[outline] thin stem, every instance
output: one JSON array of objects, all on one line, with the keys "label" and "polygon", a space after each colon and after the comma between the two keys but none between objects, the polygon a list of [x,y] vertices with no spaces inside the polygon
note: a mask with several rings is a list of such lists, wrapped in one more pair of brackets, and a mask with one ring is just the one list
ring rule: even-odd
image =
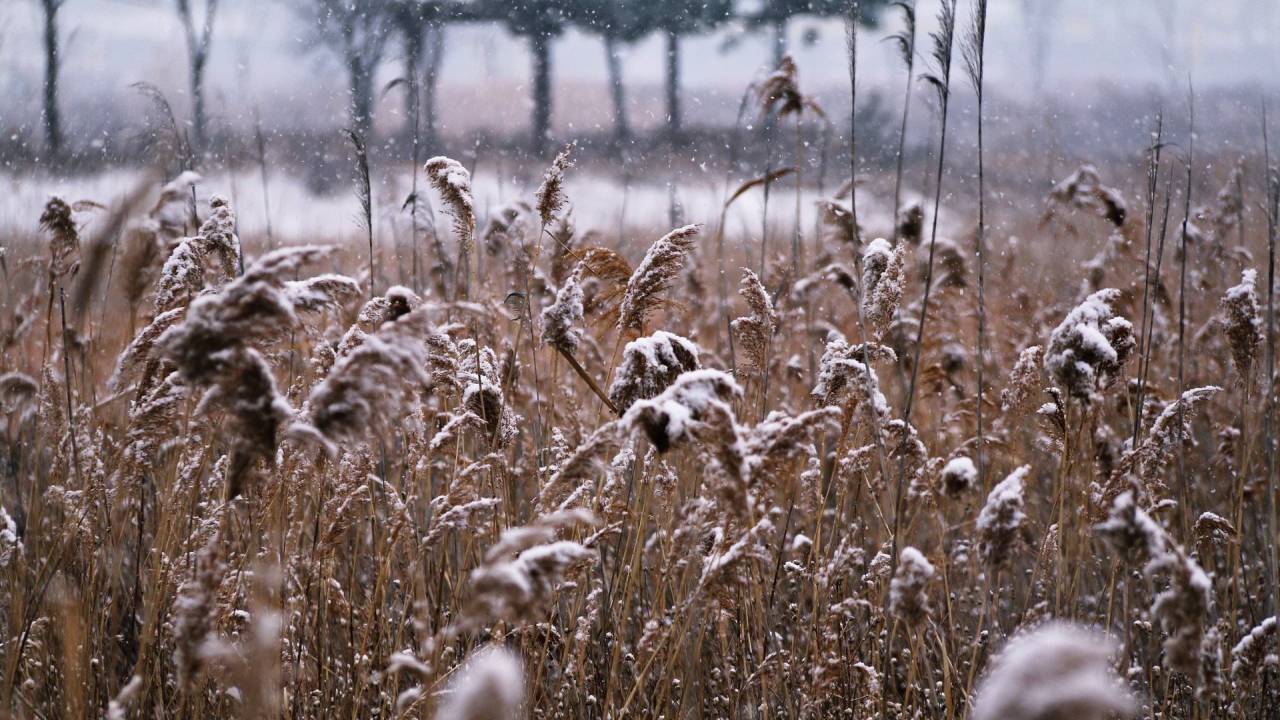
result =
[{"label": "thin stem", "polygon": [[82,491],[86,490],[81,474],[77,440],[74,421],[74,411],[71,388],[72,377],[68,344],[68,335],[65,304],[65,291],[60,285],[58,290],[61,314],[62,334],[62,349],[64,369],[64,383],[68,430],[72,452],[73,465],[78,485]]},{"label": "thin stem", "polygon": [[570,366],[608,408],[617,416],[618,410],[614,403],[613,404],[591,375],[589,375],[572,354],[560,348],[556,348],[569,364]]},{"label": "thin stem", "polygon": [[[1151,302],[1152,295],[1151,250],[1154,225],[1155,204],[1158,197],[1158,179],[1163,130],[1163,113],[1158,113],[1157,118],[1157,129],[1149,151],[1146,229],[1146,248],[1145,253],[1142,310],[1142,316],[1139,333],[1139,372],[1133,425],[1132,446],[1136,448],[1141,429],[1146,375],[1145,370],[1149,362],[1150,346],[1148,334],[1154,308]],[[1158,272],[1154,279],[1158,281]]]},{"label": "thin stem", "polygon": [[977,441],[975,447],[979,486],[986,490],[984,452],[985,439],[983,417],[986,315],[985,300],[985,235],[986,231],[983,115],[984,93],[984,60],[986,15],[987,7],[985,2],[980,2],[975,11],[978,15],[972,39],[975,58],[972,71],[977,103],[978,219],[978,225],[975,239],[977,264],[977,310],[978,314],[976,372],[977,390],[975,410]]},{"label": "thin stem", "polygon": [[[1178,338],[1177,359],[1177,396],[1180,400],[1185,389],[1185,341],[1186,307],[1187,245],[1187,236],[1193,187],[1194,147],[1195,119],[1194,108],[1194,94],[1190,84],[1188,88],[1189,110],[1189,132],[1186,171],[1186,190],[1184,198],[1184,217],[1180,242],[1180,262]],[[1179,515],[1182,519],[1184,540],[1188,537],[1187,514],[1182,509],[1190,499],[1188,483],[1186,475],[1186,455],[1183,435],[1185,424],[1185,403],[1178,402],[1178,419],[1175,440],[1178,450],[1178,473],[1183,501],[1180,505]]]},{"label": "thin stem", "polygon": [[1265,484],[1268,498],[1268,540],[1270,568],[1270,596],[1272,600],[1272,616],[1280,614],[1280,553],[1277,547],[1277,532],[1280,528],[1277,519],[1277,508],[1275,470],[1274,407],[1275,353],[1274,337],[1275,329],[1274,289],[1275,285],[1275,254],[1278,214],[1280,210],[1280,178],[1272,169],[1270,163],[1266,107],[1264,103],[1262,120],[1265,166],[1265,185],[1268,197],[1267,212],[1267,287],[1265,368],[1266,374],[1263,387],[1266,400],[1263,421],[1263,431],[1266,474]]}]

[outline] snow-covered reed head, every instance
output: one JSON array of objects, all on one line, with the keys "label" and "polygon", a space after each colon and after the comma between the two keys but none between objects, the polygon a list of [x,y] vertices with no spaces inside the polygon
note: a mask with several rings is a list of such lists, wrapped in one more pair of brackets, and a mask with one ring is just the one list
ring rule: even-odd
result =
[{"label": "snow-covered reed head", "polygon": [[1166,548],[1164,531],[1145,511],[1138,507],[1133,491],[1126,491],[1118,496],[1113,503],[1108,519],[1104,522],[1094,526],[1094,531],[1121,557],[1135,564],[1143,564],[1163,554]]},{"label": "snow-covered reed head", "polygon": [[1187,390],[1176,400],[1166,405],[1152,424],[1147,434],[1138,447],[1124,458],[1117,473],[1135,471],[1147,488],[1165,488],[1164,471],[1170,459],[1180,443],[1187,444],[1192,443],[1191,423],[1195,415],[1222,389],[1215,386],[1206,386]]},{"label": "snow-covered reed head", "polygon": [[720,416],[714,410],[727,411],[732,418],[728,403],[742,395],[742,389],[732,377],[721,371],[708,369],[682,373],[668,389],[654,398],[635,402],[623,417],[624,424],[633,431],[642,431],[661,453],[676,444],[692,438],[695,431],[704,420]]},{"label": "snow-covered reed head", "polygon": [[[539,488],[536,508],[541,512],[548,512],[555,503],[571,503],[575,498],[593,488],[599,462],[606,451],[618,444],[622,434],[620,421],[614,420],[606,423],[597,429],[576,448],[557,464],[546,482]],[[571,493],[568,498],[561,497],[567,492]]]},{"label": "snow-covered reed head", "polygon": [[542,342],[567,355],[574,355],[583,335],[578,326],[584,318],[582,279],[583,268],[581,263],[565,280],[557,291],[555,302],[542,311]]},{"label": "snow-covered reed head", "polygon": [[227,277],[233,277],[241,260],[241,245],[235,232],[236,226],[236,216],[232,209],[230,202],[225,196],[215,194],[209,200],[210,212],[199,230],[199,235],[209,247],[219,250],[216,256],[221,263],[221,272]]},{"label": "snow-covered reed head", "polygon": [[471,257],[476,226],[476,215],[469,171],[458,161],[442,156],[436,156],[426,162],[425,171],[430,182],[440,196],[451,218],[458,245],[458,254],[467,270],[467,278],[464,287],[465,293],[474,292],[477,260]]},{"label": "snow-covered reed head", "polygon": [[499,256],[508,252],[510,248],[525,245],[526,235],[532,231],[528,230],[529,219],[533,213],[532,207],[524,199],[517,199],[489,212],[487,222],[480,236],[485,250],[492,256]]},{"label": "snow-covered reed head", "polygon": [[1132,492],[1125,492],[1115,499],[1110,518],[1094,528],[1116,552],[1132,562],[1145,561],[1144,573],[1153,580],[1164,582],[1164,589],[1154,596],[1149,614],[1166,635],[1163,645],[1166,665],[1172,670],[1186,675],[1199,687],[1216,673],[1216,668],[1205,668],[1206,656],[1216,655],[1216,650],[1206,653],[1206,647],[1213,642],[1207,629],[1213,596],[1212,581],[1196,561],[1171,539],[1167,532],[1138,506]]},{"label": "snow-covered reed head", "polygon": [[798,84],[798,70],[796,62],[791,55],[787,54],[782,57],[777,68],[758,85],[757,97],[762,118],[776,113],[778,117],[802,113],[809,109],[819,115],[825,114],[813,98],[801,93]]},{"label": "snow-covered reed head", "polygon": [[454,675],[446,695],[435,716],[436,720],[515,720],[519,717],[525,694],[524,665],[517,655],[502,647],[491,645],[474,652]]},{"label": "snow-covered reed head", "polygon": [[1257,279],[1257,270],[1247,269],[1242,272],[1241,283],[1229,288],[1221,301],[1222,323],[1227,336],[1232,357],[1236,368],[1242,378],[1248,378],[1262,340],[1263,320],[1256,287]]},{"label": "snow-covered reed head", "polygon": [[737,344],[737,351],[741,354],[744,367],[764,371],[769,343],[778,325],[778,317],[768,292],[756,274],[747,268],[742,268],[743,276],[740,285],[739,293],[746,301],[750,310],[750,315],[732,320],[731,329]]},{"label": "snow-covered reed head", "polygon": [[1050,197],[1051,202],[1059,206],[1071,206],[1084,209],[1091,209],[1117,228],[1123,227],[1127,217],[1127,207],[1120,191],[1102,184],[1100,175],[1096,167],[1087,163],[1062,180],[1051,190]]},{"label": "snow-covered reed head", "polygon": [[18,525],[6,509],[0,506],[0,570],[9,568],[22,557],[25,547],[19,534]]},{"label": "snow-covered reed head", "polygon": [[1165,661],[1169,669],[1186,675],[1199,686],[1205,678],[1204,657],[1203,651],[1213,592],[1211,580],[1196,561],[1175,545],[1151,561],[1145,569],[1149,576],[1167,578],[1167,588],[1156,595],[1150,609],[1151,617],[1157,621],[1166,635],[1163,645]]},{"label": "snow-covered reed head", "polygon": [[905,283],[905,261],[906,245],[901,243],[895,248],[882,238],[877,238],[867,245],[862,257],[862,313],[871,337],[878,340],[887,332],[899,308]]},{"label": "snow-covered reed head", "polygon": [[786,476],[785,464],[796,457],[813,454],[814,450],[811,444],[814,437],[825,431],[838,431],[841,412],[838,408],[826,407],[793,416],[781,411],[774,411],[754,426],[742,433],[741,442],[742,451],[745,456],[746,470],[753,483],[767,483],[771,479]]},{"label": "snow-covered reed head", "polygon": [[1044,390],[1044,381],[1042,369],[1044,353],[1042,346],[1034,345],[1023,349],[1010,374],[1009,384],[1001,393],[1001,407],[1003,412],[1020,417],[1033,413],[1039,405],[1038,400]]},{"label": "snow-covered reed head", "polygon": [[958,456],[949,460],[942,470],[941,477],[943,495],[950,497],[956,497],[969,491],[976,485],[978,478],[977,468],[968,456]]},{"label": "snow-covered reed head", "polygon": [[1136,705],[1111,667],[1113,644],[1099,633],[1070,623],[1053,622],[1016,637],[999,653],[989,674],[979,687],[973,708],[972,720],[1104,720],[1132,715]]},{"label": "snow-covered reed head", "polygon": [[289,292],[286,279],[305,263],[314,262],[329,253],[325,248],[308,246],[279,249],[262,257],[241,276],[218,292],[206,293],[191,303],[182,322],[170,326],[154,342],[183,385],[205,393],[197,410],[205,415],[211,407],[228,409],[230,425],[224,428],[233,445],[226,476],[229,498],[237,495],[258,461],[274,459],[277,431],[292,413],[287,401],[278,393],[271,368],[260,350],[299,324],[294,301],[298,296]]},{"label": "snow-covered reed head", "polygon": [[437,156],[428,160],[425,165],[425,171],[432,185],[440,195],[454,223],[454,228],[460,247],[469,250],[475,230],[475,212],[470,173],[460,162],[444,156]]},{"label": "snow-covered reed head", "polygon": [[887,400],[881,391],[878,377],[874,369],[867,363],[878,361],[893,362],[898,358],[891,348],[872,343],[851,346],[835,332],[828,337],[819,368],[818,379],[810,394],[821,404],[826,406],[857,407],[869,405],[875,417],[882,422],[888,419],[890,410]]},{"label": "snow-covered reed head", "polygon": [[280,249],[263,256],[240,276],[217,292],[205,293],[192,301],[183,321],[163,333],[156,343],[174,363],[186,382],[202,385],[208,384],[230,364],[228,351],[238,347],[267,344],[284,336],[299,323],[294,302],[299,296],[290,292],[287,283],[302,265],[316,262],[330,253],[327,247],[301,246]]},{"label": "snow-covered reed head", "polygon": [[39,384],[35,379],[21,372],[12,371],[0,374],[0,416],[14,416],[10,418],[0,418],[0,433],[6,429],[6,423],[11,421],[16,425],[21,425],[29,411],[39,391]]},{"label": "snow-covered reed head", "polygon": [[[210,201],[211,212],[196,236],[184,238],[165,260],[158,279],[154,302],[157,313],[185,305],[206,286],[207,279],[215,287],[234,278],[241,262],[239,241],[235,234],[235,216],[228,201],[224,197],[215,195]],[[216,272],[207,277],[211,261]]]},{"label": "snow-covered reed head", "polygon": [[696,344],[686,338],[664,331],[658,331],[649,336],[642,337],[627,343],[613,381],[608,392],[609,399],[622,414],[637,401],[652,398],[664,391],[682,374],[700,368],[699,358],[700,350]]},{"label": "snow-covered reed head", "polygon": [[895,231],[896,238],[900,245],[904,242],[913,246],[918,246],[922,243],[925,220],[925,212],[923,206],[919,200],[911,200],[904,203],[896,218]]},{"label": "snow-covered reed head", "polygon": [[205,649],[219,617],[218,594],[227,568],[226,559],[224,515],[227,507],[223,504],[206,520],[198,532],[206,534],[205,542],[195,554],[191,574],[179,589],[173,608],[173,631],[175,647],[175,659],[180,684],[185,687],[194,682],[205,663]]},{"label": "snow-covered reed head", "polygon": [[570,567],[595,557],[596,552],[575,541],[554,539],[558,529],[575,525],[596,523],[594,517],[585,510],[557,511],[541,517],[530,525],[505,530],[497,543],[486,552],[484,562],[471,573],[470,585],[473,595],[460,623],[461,628],[473,628],[497,620],[520,624],[540,622],[554,599],[563,575]]},{"label": "snow-covered reed head", "polygon": [[544,180],[535,193],[535,204],[541,221],[544,226],[549,226],[555,219],[557,214],[567,204],[567,199],[564,189],[564,178],[566,170],[574,166],[571,157],[572,145],[568,145],[556,157],[552,164],[545,173]]},{"label": "snow-covered reed head", "polygon": [[917,548],[908,546],[901,551],[898,564],[890,584],[890,613],[900,618],[910,626],[914,627],[923,623],[931,613],[927,589],[928,584],[935,574],[934,567]]},{"label": "snow-covered reed head", "polygon": [[193,216],[193,188],[204,179],[197,172],[189,171],[183,172],[161,187],[159,196],[148,218],[160,236],[167,240],[176,240],[181,236]]},{"label": "snow-covered reed head", "polygon": [[[834,199],[825,199],[818,202],[818,209],[821,225],[824,244],[849,246],[855,254],[860,248],[861,236],[861,228],[853,211],[849,206]],[[850,184],[850,193],[854,187]]]},{"label": "snow-covered reed head", "polygon": [[76,223],[72,216],[72,207],[62,198],[56,195],[49,198],[40,217],[40,227],[50,235],[49,250],[49,274],[51,278],[58,279],[72,273],[77,264],[79,252],[79,235]]},{"label": "snow-covered reed head", "polygon": [[[398,418],[408,400],[419,389],[431,385],[431,379],[425,368],[429,353],[424,340],[431,331],[426,315],[426,308],[420,308],[383,324],[375,333],[365,336],[363,342],[341,358],[325,378],[311,393],[308,401],[311,426],[329,443],[363,438],[368,432],[387,427]],[[307,426],[299,425],[298,430],[307,430]]]},{"label": "snow-covered reed head", "polygon": [[481,347],[477,352],[475,340],[468,339],[458,342],[461,372],[464,381],[462,397],[464,410],[483,421],[488,437],[504,445],[517,434],[513,409],[505,398],[505,381],[514,375],[515,354],[511,349],[505,352],[501,363],[491,347]]},{"label": "snow-covered reed head", "polygon": [[977,531],[982,555],[989,566],[999,567],[1007,563],[1016,551],[1025,541],[1024,480],[1031,468],[1028,464],[1015,470],[993,488],[977,519]]},{"label": "snow-covered reed head", "polygon": [[624,331],[642,331],[646,318],[661,302],[661,294],[666,291],[683,266],[684,262],[701,230],[701,226],[694,224],[674,229],[653,244],[630,277],[619,306],[619,328]]},{"label": "snow-covered reed head", "polygon": [[1273,668],[1280,664],[1276,646],[1277,630],[1277,618],[1272,616],[1266,618],[1256,626],[1235,645],[1231,652],[1231,678],[1238,691],[1247,693],[1254,687],[1264,670],[1269,666]]},{"label": "snow-covered reed head", "polygon": [[1109,288],[1095,292],[1068,314],[1052,333],[1045,359],[1045,367],[1074,398],[1087,400],[1091,397],[1099,383],[1117,377],[1137,346],[1132,324],[1126,319],[1115,314],[1113,306],[1120,296],[1120,290]]}]

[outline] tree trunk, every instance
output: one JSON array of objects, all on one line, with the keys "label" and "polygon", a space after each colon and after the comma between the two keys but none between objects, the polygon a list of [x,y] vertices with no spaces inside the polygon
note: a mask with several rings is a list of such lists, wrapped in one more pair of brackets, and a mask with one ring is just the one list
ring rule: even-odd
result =
[{"label": "tree trunk", "polygon": [[773,56],[772,60],[774,69],[780,66],[783,58],[786,55],[788,47],[787,28],[787,20],[784,18],[778,18],[774,23],[774,27],[773,31],[774,35],[772,44],[773,48]]},{"label": "tree trunk", "polygon": [[61,156],[63,147],[63,138],[58,99],[58,80],[60,59],[58,46],[57,13],[62,0],[43,0],[44,22],[45,77],[43,91],[44,128],[47,150],[51,159],[56,160]]},{"label": "tree trunk", "polygon": [[417,70],[422,62],[422,33],[417,32],[415,27],[404,32],[404,111],[404,126],[413,151],[413,164],[417,165],[417,141],[419,141],[419,83],[417,83]]},{"label": "tree trunk", "polygon": [[552,111],[550,37],[547,33],[535,32],[530,37],[533,66],[533,91],[532,130],[531,146],[535,156],[541,156],[546,153],[550,138],[550,127]]},{"label": "tree trunk", "polygon": [[621,59],[618,50],[618,41],[613,35],[606,33],[604,37],[607,69],[610,83],[615,125],[614,131],[615,143],[620,147],[630,139],[630,129],[626,110],[625,89],[622,72]]},{"label": "tree trunk", "polygon": [[680,41],[679,34],[673,29],[666,29],[666,94],[667,128],[670,140],[675,143],[681,132],[682,120],[681,115],[679,79],[680,75]]},{"label": "tree trunk", "polygon": [[425,142],[433,147],[439,144],[437,106],[437,89],[445,48],[445,29],[444,24],[428,24],[427,33],[426,63],[423,113],[425,126],[424,131]]},{"label": "tree trunk", "polygon": [[410,145],[411,169],[411,190],[407,204],[410,208],[409,223],[410,227],[411,285],[415,292],[421,292],[419,255],[418,250],[418,178],[420,158],[421,125],[420,116],[420,91],[418,74],[423,48],[423,30],[413,23],[404,29],[405,55],[404,77],[407,81],[405,97],[406,105],[407,134]]},{"label": "tree trunk", "polygon": [[206,128],[205,101],[203,89],[204,74],[207,57],[202,51],[196,50],[190,58],[190,89],[192,100],[192,134],[191,143],[197,156],[206,150]]}]

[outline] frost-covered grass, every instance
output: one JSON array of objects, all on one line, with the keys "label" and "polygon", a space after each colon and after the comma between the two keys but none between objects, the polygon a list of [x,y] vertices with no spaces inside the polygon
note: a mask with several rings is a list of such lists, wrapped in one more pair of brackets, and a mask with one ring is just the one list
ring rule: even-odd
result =
[{"label": "frost-covered grass", "polygon": [[[1176,216],[1162,235],[1158,193],[1148,272],[1146,190],[1131,170],[1084,168],[1042,193],[1012,191],[988,207],[985,357],[977,357],[976,268],[969,199],[944,195],[927,330],[916,345],[930,237],[890,221],[885,178],[870,178],[852,207],[806,186],[797,219],[788,178],[771,187],[769,243],[761,260],[762,187],[750,186],[721,219],[723,198],[748,177],[681,184],[684,226],[669,228],[667,189],[658,181],[630,188],[624,232],[617,232],[624,197],[616,182],[560,164],[565,180],[500,189],[495,171],[439,161],[442,194],[419,178],[434,218],[399,213],[409,178],[375,187],[375,277],[351,197],[314,198],[286,175],[271,175],[273,251],[267,245],[258,177],[215,173],[162,186],[129,173],[61,182],[11,178],[3,206],[4,284],[0,322],[0,709],[18,716],[359,717],[829,717],[1050,718],[1268,716],[1278,708],[1274,608],[1274,476],[1264,195],[1259,158],[1247,157],[1243,183],[1198,176],[1186,246]],[[984,437],[977,437],[977,362],[985,368]],[[792,275],[791,234],[798,225],[807,260]],[[911,422],[903,416],[917,370]]]}]

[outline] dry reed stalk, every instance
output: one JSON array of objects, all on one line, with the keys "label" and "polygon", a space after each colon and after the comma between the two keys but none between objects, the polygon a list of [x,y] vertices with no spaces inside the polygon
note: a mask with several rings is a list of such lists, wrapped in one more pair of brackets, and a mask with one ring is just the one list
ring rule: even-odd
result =
[{"label": "dry reed stalk", "polygon": [[358,219],[367,236],[368,253],[369,297],[374,297],[376,293],[375,254],[372,203],[372,194],[368,153],[366,148],[365,139],[356,129],[344,129],[345,133],[352,146],[355,157],[354,173],[355,193],[361,211]]},{"label": "dry reed stalk", "polygon": [[984,367],[986,363],[985,340],[986,327],[985,272],[986,206],[983,121],[983,112],[985,69],[985,52],[988,0],[975,0],[972,11],[972,23],[961,44],[966,73],[973,87],[977,102],[978,206],[978,226],[975,235],[975,256],[978,268],[977,309],[978,320],[975,363],[977,390],[975,401],[976,435],[975,452],[979,483],[985,489],[985,471],[984,446],[986,441],[983,422],[984,390]]},{"label": "dry reed stalk", "polygon": [[[896,165],[893,199],[893,216],[896,222],[901,210],[901,196],[909,112],[914,80],[914,73],[916,34],[915,0],[904,0],[890,3],[902,11],[904,23],[903,29],[889,36],[889,40],[895,44],[902,62],[906,69],[905,88],[895,159]],[[896,246],[901,238],[896,225],[891,241]]]},{"label": "dry reed stalk", "polygon": [[[950,84],[955,26],[955,0],[943,0],[939,13],[939,30],[931,34],[933,41],[932,55],[936,64],[935,72],[924,76],[936,92],[940,106],[941,126],[932,225],[920,317],[915,338],[911,377],[906,393],[906,400],[902,415],[903,426],[910,426],[915,398],[915,391],[920,365],[920,359],[929,306],[929,301],[933,283],[934,258],[937,241],[938,214],[941,206],[942,172],[945,165],[946,136],[950,95]],[[896,552],[905,496],[902,491],[906,470],[905,459],[900,465],[894,493],[894,531],[893,547]]]},{"label": "dry reed stalk", "polygon": [[[980,275],[991,235],[981,206],[974,254],[938,236],[933,296],[900,312],[911,252],[923,257],[925,208],[901,207],[894,241],[862,236],[867,197],[888,201],[888,178],[864,167],[866,129],[852,124],[848,187],[823,203],[822,248],[803,278],[787,278],[787,263],[744,275],[744,316],[732,326],[728,301],[710,309],[710,257],[671,247],[671,269],[633,268],[598,237],[564,205],[535,219],[533,197],[490,211],[482,246],[508,284],[524,286],[525,306],[502,308],[503,292],[446,272],[422,281],[447,291],[434,299],[394,286],[356,307],[365,290],[344,274],[365,258],[330,256],[333,273],[300,278],[278,255],[240,275],[234,213],[220,200],[191,224],[192,176],[180,177],[129,230],[120,293],[108,293],[101,315],[68,308],[62,358],[41,365],[49,249],[5,241],[5,310],[0,318],[0,481],[0,595],[15,647],[4,658],[0,712],[52,715],[101,704],[106,715],[468,716],[546,711],[561,716],[1125,716],[1133,693],[1162,718],[1265,714],[1273,698],[1275,544],[1269,541],[1273,482],[1271,392],[1222,393],[1204,382],[1224,374],[1272,384],[1271,290],[1263,308],[1260,248],[1274,241],[1280,183],[1266,170],[1267,225],[1239,220],[1258,175],[1231,175],[1218,200],[1184,219],[1185,348],[1176,346],[1173,295],[1162,270],[1159,137],[1147,161],[1147,248],[1138,251],[1122,197],[1143,179],[1116,171],[1116,160],[1072,174],[1050,202],[1122,228],[1081,271],[1023,283],[1076,250],[1067,220],[1038,228],[1040,193],[1008,185],[1008,228],[1033,227],[1056,247],[1002,241],[1001,281],[986,289],[979,350],[964,351],[970,254]],[[603,402],[566,389],[545,404],[523,342],[554,347],[552,379],[562,356]],[[755,266],[757,246],[724,222],[741,195],[726,182],[717,239],[725,261]],[[525,664],[520,697],[469,663],[494,645]],[[1000,413],[989,413],[962,378],[977,357],[984,377],[1006,376]],[[141,308],[156,270],[167,264],[154,312],[121,341],[125,309]],[[909,422],[885,398],[905,393],[914,348],[919,376]],[[849,6],[850,91],[857,110],[857,11]],[[983,173],[1006,174],[1011,157],[987,137]],[[1083,627],[1124,628],[1115,656]],[[296,441],[309,425],[334,448],[333,456]],[[980,451],[986,474],[1013,477],[978,496]],[[1186,493],[1170,482],[1174,454],[1185,455]],[[790,169],[772,170],[738,190],[766,189]],[[760,392],[744,379],[768,367],[769,393]],[[96,248],[85,243],[73,300]],[[519,433],[520,423],[545,426],[545,442]],[[888,460],[902,467],[902,502],[898,502]],[[1195,303],[1195,289],[1214,290],[1223,304]],[[926,348],[910,347],[927,310]],[[1174,394],[1180,352],[1187,392]],[[619,322],[621,300],[640,327]],[[391,262],[381,276],[413,276]]]}]

